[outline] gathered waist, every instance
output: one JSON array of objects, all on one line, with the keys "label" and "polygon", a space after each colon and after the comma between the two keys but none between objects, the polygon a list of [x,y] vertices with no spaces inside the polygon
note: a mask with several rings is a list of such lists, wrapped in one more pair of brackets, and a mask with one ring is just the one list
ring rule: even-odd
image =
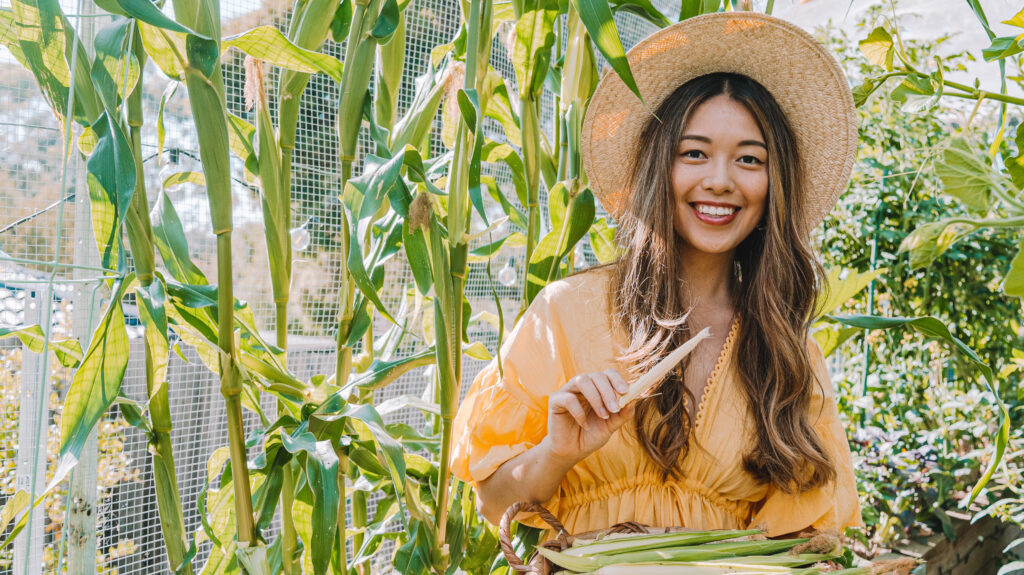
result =
[{"label": "gathered waist", "polygon": [[750,501],[729,499],[710,489],[704,484],[689,478],[676,479],[672,478],[664,479],[659,472],[641,474],[612,481],[593,488],[564,494],[561,498],[561,507],[576,508],[586,506],[615,497],[621,497],[631,492],[647,489],[672,492],[665,495],[684,494],[695,496],[712,506],[728,513],[737,519],[743,526],[750,520],[752,504]]}]

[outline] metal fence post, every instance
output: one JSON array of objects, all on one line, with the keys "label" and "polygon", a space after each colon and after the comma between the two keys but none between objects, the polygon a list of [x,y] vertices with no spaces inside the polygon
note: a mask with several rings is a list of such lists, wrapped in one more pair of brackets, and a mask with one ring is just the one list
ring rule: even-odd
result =
[{"label": "metal fence post", "polygon": [[[19,409],[18,443],[16,477],[17,489],[27,491],[34,498],[45,489],[46,467],[46,449],[48,426],[50,379],[44,372],[43,354],[31,352],[27,347],[23,347]],[[42,569],[44,514],[40,508],[29,517],[29,523],[21,535],[15,540],[14,555],[14,572],[23,575],[39,575]],[[26,290],[24,317],[24,325],[41,324],[43,305],[52,305],[50,285],[29,284]]]}]

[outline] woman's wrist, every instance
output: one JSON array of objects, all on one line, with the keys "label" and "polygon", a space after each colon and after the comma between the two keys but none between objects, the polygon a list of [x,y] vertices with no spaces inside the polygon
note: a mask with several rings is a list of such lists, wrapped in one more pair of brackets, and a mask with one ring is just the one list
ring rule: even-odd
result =
[{"label": "woman's wrist", "polygon": [[569,455],[562,453],[556,447],[549,436],[546,436],[537,447],[540,451],[539,456],[543,461],[544,465],[552,469],[559,471],[562,476],[586,456],[585,454],[575,455]]}]

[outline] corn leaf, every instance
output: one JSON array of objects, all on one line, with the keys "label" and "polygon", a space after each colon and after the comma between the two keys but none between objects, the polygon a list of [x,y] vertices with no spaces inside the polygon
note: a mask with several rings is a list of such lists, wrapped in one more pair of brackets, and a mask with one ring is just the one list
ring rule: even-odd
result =
[{"label": "corn leaf", "polygon": [[157,280],[152,282],[149,286],[137,286],[135,290],[136,299],[140,318],[144,327],[146,343],[145,350],[147,357],[146,366],[149,371],[147,382],[150,386],[149,394],[151,401],[162,391],[166,383],[167,358],[169,346],[167,331],[166,295],[162,281]]},{"label": "corn leaf", "polygon": [[533,0],[527,3],[523,13],[516,24],[515,33],[515,41],[511,56],[521,99],[527,94],[536,95],[542,90],[554,42],[553,25],[558,12],[557,4],[548,0]]},{"label": "corn leaf", "polygon": [[407,191],[401,177],[401,169],[404,159],[404,151],[387,161],[374,156],[367,156],[363,174],[347,181],[343,199],[346,206],[355,219],[350,229],[348,264],[353,279],[363,295],[371,301],[379,312],[390,321],[395,322],[377,294],[377,290],[368,274],[363,258],[362,238],[367,237],[367,230],[373,223],[373,217],[378,211],[388,195]]},{"label": "corn leaf", "polygon": [[205,186],[205,175],[201,172],[186,171],[184,172],[177,172],[169,175],[162,181],[161,186],[164,190],[176,186],[189,183],[199,186]]},{"label": "corn leaf", "polygon": [[112,298],[93,335],[88,349],[68,389],[61,421],[61,433],[60,452],[63,457],[70,455],[77,459],[85,442],[94,426],[118,396],[128,361],[128,338],[121,303],[123,297],[135,279],[131,275],[120,280],[114,285]]},{"label": "corn leaf", "polygon": [[509,168],[512,182],[518,199],[521,205],[527,205],[526,171],[521,158],[509,144],[501,144],[494,142],[488,142],[483,145],[481,154],[484,162],[493,163],[502,162]]},{"label": "corn leaf", "polygon": [[286,69],[310,74],[323,73],[341,83],[343,67],[342,61],[329,55],[299,47],[273,26],[261,26],[224,39],[222,43],[223,49],[233,47],[255,58]]},{"label": "corn leaf", "polygon": [[357,387],[367,390],[376,390],[385,387],[406,373],[413,369],[433,364],[435,359],[435,353],[432,347],[396,360],[386,361],[375,359],[366,371],[350,381],[348,385]]},{"label": "corn leaf", "polygon": [[528,268],[528,301],[532,301],[540,290],[558,276],[561,261],[587,233],[594,221],[595,209],[594,198],[589,189],[585,189],[572,197],[563,184],[559,183],[549,193],[549,212],[552,216],[553,229],[539,243],[531,256]]},{"label": "corn leaf", "polygon": [[158,142],[157,154],[159,163],[163,163],[163,154],[166,132],[164,118],[167,103],[174,94],[180,84],[177,82],[170,82],[162,94],[158,110],[156,123]]},{"label": "corn leaf", "polygon": [[404,116],[396,122],[392,131],[392,153],[409,145],[418,146],[425,138],[431,127],[443,97],[446,80],[449,76],[443,76],[440,80],[432,67],[428,66],[426,71],[415,80],[415,95],[412,103]]},{"label": "corn leaf", "polygon": [[186,234],[179,218],[167,193],[161,192],[158,197],[151,212],[151,218],[153,222],[154,240],[156,247],[160,253],[165,267],[175,279],[185,284],[204,285],[208,283],[204,274],[194,263],[190,257]]},{"label": "corn leaf", "polygon": [[[0,339],[5,339],[11,337],[18,337],[29,350],[35,353],[43,353],[46,342],[46,335],[38,324],[18,328],[10,327],[0,327]],[[79,342],[73,339],[51,339],[49,341],[49,347],[63,367],[77,367],[82,359],[82,351]]]},{"label": "corn leaf", "polygon": [[194,35],[209,40],[209,38],[198,33],[164,15],[162,11],[151,0],[108,0],[120,7],[123,13],[149,25],[177,33]]},{"label": "corn leaf", "polygon": [[90,76],[102,103],[110,116],[115,117],[123,96],[134,90],[140,76],[140,68],[138,60],[127,48],[128,28],[132,21],[124,18],[117,18],[113,23],[101,29],[96,35],[95,44],[96,56],[91,67]]},{"label": "corn leaf", "polygon": [[588,31],[593,41],[612,68],[619,76],[629,89],[643,102],[643,98],[640,93],[632,73],[616,27],[608,0],[571,0],[576,10]]},{"label": "corn leaf", "polygon": [[594,223],[588,233],[592,249],[600,264],[608,264],[618,259],[621,254],[621,250],[615,240],[616,228],[610,225],[606,218],[598,218]]},{"label": "corn leaf", "polygon": [[345,41],[350,29],[352,17],[352,0],[342,0],[337,7],[330,22],[330,31],[332,39],[337,43],[341,43]]},{"label": "corn leaf", "polygon": [[672,22],[663,14],[648,0],[610,0],[611,9],[615,13],[624,12],[631,13],[661,28],[669,26]]},{"label": "corn leaf", "polygon": [[11,4],[12,11],[7,19],[14,26],[2,36],[19,61],[33,73],[46,100],[63,126],[68,106],[68,99],[71,89],[72,75],[67,63],[74,52],[76,71],[74,89],[78,92],[75,98],[74,119],[84,125],[89,125],[99,114],[100,108],[90,82],[88,72],[90,65],[88,54],[61,10],[57,0],[14,0]]},{"label": "corn leaf", "polygon": [[485,115],[499,122],[504,130],[506,139],[509,144],[516,147],[520,147],[522,137],[519,124],[519,119],[512,107],[507,87],[502,77],[493,68],[489,67],[484,80],[484,91],[488,93],[486,110]]},{"label": "corn leaf", "polygon": [[949,344],[974,365],[981,373],[1000,415],[1000,420],[994,443],[994,450],[987,469],[972,490],[968,503],[973,502],[990,480],[1001,462],[1009,441],[1010,431],[1010,419],[1008,410],[1001,398],[998,382],[990,366],[981,359],[976,352],[960,339],[952,335],[946,325],[934,317],[903,318],[899,317],[892,318],[862,315],[850,315],[848,316],[830,316],[830,318],[844,325],[865,329],[890,329],[895,327],[910,328],[926,336]]},{"label": "corn leaf", "polygon": [[116,270],[122,245],[121,227],[127,213],[136,182],[135,160],[126,137],[118,123],[111,121],[111,117],[105,111],[92,126],[98,140],[92,154],[87,161],[88,183],[91,205],[93,229],[103,267]]},{"label": "corn leaf", "polygon": [[370,36],[382,43],[387,42],[398,28],[400,16],[400,11],[396,0],[384,0],[379,14],[373,27],[370,32]]},{"label": "corn leaf", "polygon": [[338,466],[339,461],[330,440],[318,440],[308,429],[305,421],[293,433],[281,435],[282,445],[292,454],[306,453],[306,475],[313,497],[313,502],[311,514],[312,526],[309,550],[312,554],[313,573],[319,574],[326,573],[329,565],[339,518]]},{"label": "corn leaf", "polygon": [[148,55],[163,73],[173,80],[184,80],[184,69],[186,65],[186,36],[180,33],[172,32],[156,26],[149,25],[144,22],[137,22],[143,45]]},{"label": "corn leaf", "polygon": [[[386,430],[382,419],[375,409],[370,404],[346,404],[340,414],[343,417],[348,418],[351,425],[358,430],[361,437],[365,439],[372,439],[377,449],[377,453],[385,463],[400,504],[404,500],[406,473],[404,451],[400,443],[391,436]],[[323,407],[331,408],[330,401],[318,408],[318,413]]]},{"label": "corn leaf", "polygon": [[373,92],[374,102],[375,119],[378,124],[390,130],[394,121],[394,116],[398,103],[398,97],[404,71],[406,38],[405,21],[404,16],[400,14],[397,28],[387,42],[379,45],[376,62],[377,75]]}]

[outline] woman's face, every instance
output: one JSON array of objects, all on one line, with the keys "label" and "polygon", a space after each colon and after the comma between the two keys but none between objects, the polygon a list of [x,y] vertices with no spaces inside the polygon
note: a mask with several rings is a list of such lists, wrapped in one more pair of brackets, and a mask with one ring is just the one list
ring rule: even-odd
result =
[{"label": "woman's face", "polygon": [[710,254],[728,253],[735,249],[761,221],[766,208],[768,186],[767,151],[763,135],[751,113],[741,104],[724,95],[718,95],[701,104],[692,112],[685,130],[680,136],[670,175],[675,208],[674,219],[675,232],[687,248]]}]

